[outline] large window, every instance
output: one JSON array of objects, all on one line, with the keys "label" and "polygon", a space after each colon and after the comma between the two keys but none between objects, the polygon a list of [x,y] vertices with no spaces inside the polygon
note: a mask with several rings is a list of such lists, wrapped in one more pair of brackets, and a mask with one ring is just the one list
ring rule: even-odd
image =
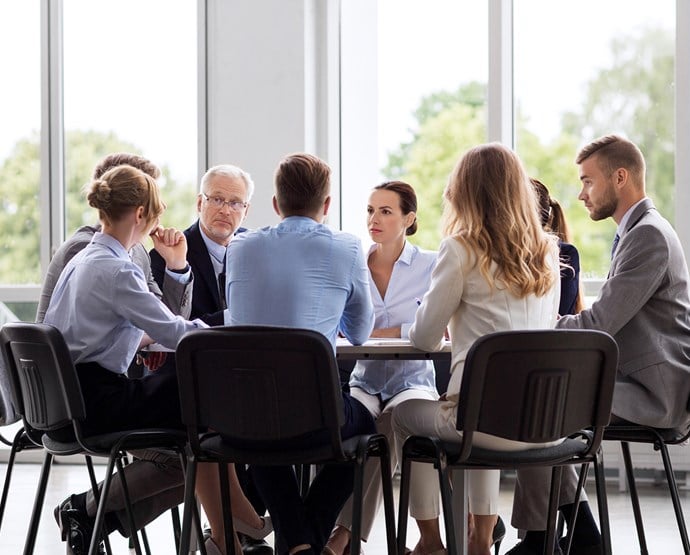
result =
[{"label": "large window", "polygon": [[590,277],[604,276],[608,268],[611,242],[616,225],[611,219],[593,225],[577,196],[580,188],[574,159],[579,147],[600,135],[611,133],[624,134],[639,145],[647,160],[647,191],[663,215],[673,222],[675,185],[674,172],[674,92],[675,0],[610,0],[606,2],[584,0],[565,12],[562,4],[547,0],[514,3],[514,60],[517,148],[532,175],[543,181],[566,210],[574,241],[581,253],[583,275]]},{"label": "large window", "polygon": [[412,241],[428,248],[436,249],[439,241],[438,219],[441,203],[441,194],[453,165],[462,151],[473,145],[486,140],[487,128],[486,108],[488,67],[488,48],[487,3],[450,0],[381,0],[377,2],[345,0],[343,4],[342,39],[343,63],[342,77],[343,193],[343,227],[367,240],[365,221],[365,207],[370,188],[385,179],[403,179],[415,187],[419,200],[419,231]]},{"label": "large window", "polygon": [[197,45],[196,3],[164,0],[120,0],[116,2],[101,0],[64,0],[64,92],[66,224],[68,235],[81,225],[95,223],[97,213],[87,205],[81,192],[98,160],[108,153],[122,151],[138,153],[149,158],[163,170],[163,197],[168,207],[162,223],[183,228],[193,222],[197,164]]},{"label": "large window", "polygon": [[0,285],[37,283],[40,277],[39,243],[40,231],[39,193],[40,189],[40,156],[41,104],[40,5],[38,0],[18,1],[0,2],[0,72],[3,84],[0,90]]}]

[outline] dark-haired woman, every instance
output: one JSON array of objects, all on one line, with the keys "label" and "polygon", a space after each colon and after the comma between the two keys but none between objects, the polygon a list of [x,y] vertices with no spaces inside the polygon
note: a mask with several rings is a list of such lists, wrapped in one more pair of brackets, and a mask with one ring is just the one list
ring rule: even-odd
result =
[{"label": "dark-haired woman", "polygon": [[[409,184],[399,181],[390,181],[377,186],[373,189],[368,200],[367,213],[368,232],[374,243],[369,252],[367,261],[370,274],[370,285],[375,311],[375,323],[372,337],[385,338],[406,338],[420,301],[428,289],[432,270],[436,261],[436,253],[423,250],[405,240],[417,231],[417,198],[414,190]],[[365,405],[376,421],[377,430],[387,435],[392,447],[394,438],[391,426],[391,412],[400,402],[411,399],[438,400],[432,361],[401,361],[369,360],[357,362],[349,382],[351,395]],[[362,520],[362,538],[366,541],[370,533],[382,498],[378,467],[375,462],[367,467],[364,482],[364,506]],[[352,498],[341,511],[324,552],[330,555],[348,554],[352,514]],[[391,455],[392,469],[397,465],[397,459],[393,449]]]}]

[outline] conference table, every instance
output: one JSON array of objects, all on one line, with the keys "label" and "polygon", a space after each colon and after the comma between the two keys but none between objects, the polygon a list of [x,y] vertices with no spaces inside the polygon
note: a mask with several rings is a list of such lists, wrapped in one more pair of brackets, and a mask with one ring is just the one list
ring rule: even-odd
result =
[{"label": "conference table", "polygon": [[[451,346],[447,340],[441,350],[432,352],[416,349],[406,339],[395,339],[373,338],[360,345],[353,345],[343,338],[338,338],[336,344],[336,359],[341,360],[365,360],[369,359],[390,360],[430,360],[449,361],[451,356]],[[455,553],[462,554],[467,554],[467,487],[466,470],[453,470],[452,480],[453,486],[452,494],[454,526],[456,533],[456,540]]]},{"label": "conference table", "polygon": [[[347,361],[373,359],[386,360],[428,360],[449,361],[451,356],[451,346],[449,341],[444,342],[443,348],[439,351],[427,351],[416,349],[407,339],[396,339],[374,338],[367,341],[361,345],[353,345],[343,338],[338,338],[336,342],[336,359]],[[467,507],[466,470],[452,470],[453,490],[454,526],[456,533],[456,547],[455,552],[461,555],[467,553]],[[170,350],[159,345],[150,345],[148,350]]]}]

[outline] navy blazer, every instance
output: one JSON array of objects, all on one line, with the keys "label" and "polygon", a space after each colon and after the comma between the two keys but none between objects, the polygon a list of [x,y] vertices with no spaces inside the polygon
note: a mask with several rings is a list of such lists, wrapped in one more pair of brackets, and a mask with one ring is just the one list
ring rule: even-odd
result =
[{"label": "navy blazer", "polygon": [[[190,319],[199,318],[211,325],[223,325],[223,318],[218,283],[208,250],[204,242],[198,220],[183,232],[187,241],[187,259],[194,276],[194,283],[192,299],[192,305]],[[150,251],[153,277],[161,285],[165,272],[165,262],[156,249]],[[245,232],[247,228],[238,228],[237,233]]]}]

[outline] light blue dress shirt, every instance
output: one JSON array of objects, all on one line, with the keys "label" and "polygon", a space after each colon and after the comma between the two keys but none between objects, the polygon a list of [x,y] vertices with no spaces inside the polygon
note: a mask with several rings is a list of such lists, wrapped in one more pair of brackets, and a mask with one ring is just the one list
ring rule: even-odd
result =
[{"label": "light blue dress shirt", "polygon": [[64,269],[53,292],[44,322],[56,327],[62,332],[74,363],[95,362],[114,373],[125,373],[145,332],[156,341],[173,350],[184,333],[198,327],[207,327],[202,321],[189,322],[180,316],[175,315],[148,289],[142,269],[132,262],[127,252],[121,243],[109,235],[98,232],[94,236],[90,244],[73,258]]},{"label": "light blue dress shirt", "polygon": [[226,325],[273,325],[312,329],[325,335],[334,346],[338,330],[353,344],[361,344],[369,337],[374,319],[367,268],[360,240],[351,234],[333,230],[308,217],[290,216],[276,226],[246,232],[235,237],[228,246],[226,267],[227,299],[232,311],[226,310],[224,316]]},{"label": "light blue dress shirt", "polygon": [[[375,329],[401,326],[401,338],[408,338],[409,329],[414,320],[419,301],[429,288],[432,271],[436,263],[436,253],[422,250],[406,241],[404,249],[395,263],[386,292],[383,299],[372,279],[370,288],[375,312]],[[350,386],[360,388],[372,395],[380,395],[383,402],[408,389],[418,389],[436,392],[435,373],[432,361],[420,360],[359,360],[351,375]],[[369,255],[377,246],[372,245]]]}]

